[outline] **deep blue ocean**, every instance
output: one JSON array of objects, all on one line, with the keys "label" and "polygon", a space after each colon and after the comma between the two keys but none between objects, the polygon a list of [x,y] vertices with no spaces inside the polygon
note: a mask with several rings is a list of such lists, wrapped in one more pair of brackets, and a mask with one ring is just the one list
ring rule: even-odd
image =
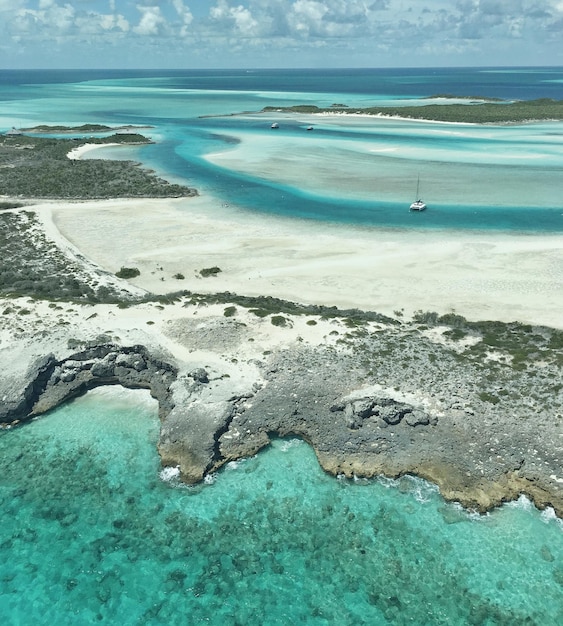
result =
[{"label": "deep blue ocean", "polygon": [[[157,408],[146,392],[98,389],[24,427],[0,433],[0,624],[27,626],[31,624],[216,625],[413,625],[556,626],[563,623],[563,525],[550,510],[539,512],[524,498],[481,517],[444,502],[435,487],[419,479],[347,481],[323,474],[309,445],[297,440],[279,440],[256,457],[230,465],[199,487],[181,486],[171,472],[161,472],[156,447],[158,432]],[[384,119],[296,116],[259,112],[266,106],[346,103],[350,108],[378,104],[421,104],[438,95],[532,99],[543,97],[563,99],[563,68],[512,69],[172,71],[0,71],[0,130],[46,124],[95,123],[149,125],[154,144],[134,150],[105,149],[104,156],[139,159],[171,180],[185,182],[237,210],[363,224],[367,227],[477,229],[517,232],[561,233],[563,224],[563,122],[479,127]],[[418,176],[429,210],[419,215],[409,214]]]}]

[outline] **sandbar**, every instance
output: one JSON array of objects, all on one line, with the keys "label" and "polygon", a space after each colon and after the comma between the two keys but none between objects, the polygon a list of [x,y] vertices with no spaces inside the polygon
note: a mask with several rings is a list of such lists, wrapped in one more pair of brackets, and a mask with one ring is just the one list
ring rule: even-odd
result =
[{"label": "sandbar", "polygon": [[[204,293],[228,291],[246,295],[269,295],[299,302],[377,311],[389,315],[400,310],[407,317],[416,311],[454,312],[475,320],[499,320],[563,327],[563,235],[509,234],[449,231],[405,231],[288,219],[250,212],[234,206],[225,206],[212,197],[204,195],[195,199],[119,200],[73,203],[46,203],[35,207],[44,221],[52,221],[60,235],[107,271],[116,272],[123,266],[139,268],[141,274],[131,282],[152,293],[165,293],[181,289]],[[199,270],[215,266],[222,270],[214,277],[202,278]]]}]

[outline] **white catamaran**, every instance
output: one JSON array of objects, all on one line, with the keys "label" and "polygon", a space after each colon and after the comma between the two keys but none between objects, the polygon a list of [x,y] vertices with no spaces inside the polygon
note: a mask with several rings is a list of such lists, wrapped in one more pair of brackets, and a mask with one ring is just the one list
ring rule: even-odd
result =
[{"label": "white catamaran", "polygon": [[417,183],[416,199],[410,206],[410,210],[413,211],[424,211],[427,207],[427,205],[420,199],[419,192],[419,185],[420,179],[418,176]]}]

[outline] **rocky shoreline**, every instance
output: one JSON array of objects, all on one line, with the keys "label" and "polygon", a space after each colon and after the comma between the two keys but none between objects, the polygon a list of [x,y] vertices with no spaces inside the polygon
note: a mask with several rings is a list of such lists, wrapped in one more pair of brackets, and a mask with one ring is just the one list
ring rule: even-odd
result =
[{"label": "rocky shoreline", "polygon": [[[238,321],[207,315],[206,330],[198,334],[195,319],[180,318],[167,326],[166,335],[179,344],[216,349],[218,361],[205,367],[199,359],[180,359],[157,348],[138,344],[85,342],[80,350],[59,349],[67,356],[50,355],[35,360],[23,374],[1,381],[0,421],[5,429],[20,425],[99,385],[146,388],[158,400],[161,432],[158,446],[163,465],[177,467],[184,482],[197,483],[230,461],[253,455],[269,444],[271,437],[299,436],[312,445],[323,469],[336,476],[359,477],[417,475],[437,484],[444,498],[483,513],[524,493],[541,509],[552,506],[558,516],[563,517],[562,434],[560,395],[556,394],[541,408],[514,401],[520,384],[533,380],[532,397],[559,368],[543,364],[528,367],[522,374],[512,368],[502,385],[511,391],[496,405],[480,398],[473,384],[482,384],[483,371],[479,362],[467,363],[455,358],[469,347],[450,344],[405,322],[400,329],[379,324],[363,325],[361,333],[345,332],[346,320],[317,320],[333,330],[314,343],[296,337],[291,326],[301,320],[289,318],[276,349],[250,352],[244,364],[231,357],[253,328],[240,309]],[[233,346],[232,354],[218,354],[217,347]],[[388,353],[391,339],[395,342],[396,353]],[[236,371],[244,369],[247,375],[237,380]]]}]

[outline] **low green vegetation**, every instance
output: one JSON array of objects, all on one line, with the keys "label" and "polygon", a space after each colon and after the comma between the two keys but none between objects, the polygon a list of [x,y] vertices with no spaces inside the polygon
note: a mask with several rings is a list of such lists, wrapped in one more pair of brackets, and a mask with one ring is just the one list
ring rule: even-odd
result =
[{"label": "low green vegetation", "polygon": [[114,287],[108,286],[107,281],[93,278],[91,273],[86,272],[81,264],[65,255],[52,241],[47,240],[37,220],[35,213],[31,211],[0,212],[0,247],[2,254],[0,261],[0,296],[28,296],[52,300],[99,302],[117,302],[128,296]]},{"label": "low green vegetation", "polygon": [[344,320],[345,325],[349,328],[353,328],[352,329],[360,327],[365,325],[366,324],[366,320],[362,319],[361,317],[349,316]]},{"label": "low green vegetation", "polygon": [[458,328],[453,328],[443,332],[445,333],[442,334],[450,339],[456,341],[464,339],[467,335],[466,332]]},{"label": "low green vegetation", "polygon": [[[388,325],[384,328],[373,329],[369,327],[348,332],[338,338],[337,343],[350,351],[367,372],[366,382],[394,379],[402,380],[407,387],[412,382],[411,390],[433,386],[440,380],[441,395],[437,396],[441,403],[468,416],[478,412],[505,411],[518,407],[518,415],[522,418],[544,412],[558,416],[563,408],[561,393],[561,370],[563,366],[562,331],[542,326],[492,321],[470,321],[454,313],[443,315],[433,312],[418,311],[413,322],[405,322],[399,329]],[[427,332],[433,328],[441,329],[443,341],[438,333]],[[343,319],[344,326],[350,325]]]},{"label": "low green vegetation", "polygon": [[128,279],[134,278],[140,275],[140,270],[137,268],[121,267],[119,271],[116,274],[117,278]]},{"label": "low green vegetation", "polygon": [[81,139],[64,139],[21,135],[0,137],[0,195],[11,197],[81,199],[93,199],[127,197],[179,197],[197,195],[195,190],[179,185],[169,183],[131,161],[120,161],[103,159],[73,160],[68,158],[67,153],[85,143],[142,145],[150,142],[143,135],[128,133],[95,138]]},{"label": "low green vegetation", "polygon": [[286,327],[290,325],[290,323],[289,319],[281,315],[274,315],[271,317],[271,321],[272,325],[279,327]]},{"label": "low green vegetation", "polygon": [[339,309],[335,306],[311,305],[297,303],[270,296],[247,296],[226,292],[210,294],[191,294],[192,303],[228,304],[241,306],[262,317],[278,314],[305,316],[318,316],[325,319],[344,318],[354,318],[356,326],[359,321],[370,322],[378,322],[398,326],[402,325],[399,321],[379,313],[371,311],[362,311],[358,309]]},{"label": "low green vegetation", "polygon": [[460,96],[455,94],[449,93],[438,93],[426,97],[426,99],[449,99],[473,101],[484,102],[503,102],[502,98],[489,97],[477,96]]},{"label": "low green vegetation", "polygon": [[484,402],[487,402],[493,404],[498,404],[501,400],[496,396],[490,393],[486,392],[480,392],[478,395],[480,399]]},{"label": "low green vegetation", "polygon": [[201,269],[199,273],[203,277],[213,277],[217,276],[218,272],[219,273],[223,271],[218,267],[215,266],[213,267]]},{"label": "low green vegetation", "polygon": [[[188,305],[222,304],[224,317],[234,317],[238,310],[247,310],[279,327],[290,326],[292,316],[306,316],[306,323],[313,325],[318,320],[337,320],[340,325],[329,333],[358,356],[372,377],[390,370],[408,380],[439,380],[454,373],[459,381],[472,390],[483,405],[492,409],[514,398],[535,410],[541,410],[561,396],[561,368],[563,364],[563,331],[539,326],[491,321],[471,321],[453,312],[443,315],[429,311],[417,311],[412,322],[389,317],[375,312],[296,303],[269,296],[253,297],[230,293],[198,294],[185,290],[163,295],[150,294],[135,296],[111,281],[113,276],[97,271],[68,255],[47,239],[33,210],[0,211],[0,246],[4,253],[0,262],[0,297],[27,296],[45,300],[87,303],[112,303],[123,308],[148,301],[161,308],[181,302]],[[31,307],[19,306],[6,300],[2,305],[3,315],[25,320]],[[140,270],[124,266],[117,275],[133,279]],[[427,332],[433,328],[441,330],[444,341],[436,340],[437,334]],[[215,275],[220,268],[208,268]]]},{"label": "low green vegetation", "polygon": [[514,369],[525,369],[530,362],[543,361],[563,365],[563,331],[555,329],[516,322],[507,323],[498,321],[470,321],[462,316],[452,313],[441,316],[434,312],[417,311],[412,318],[415,323],[424,323],[427,327],[444,326],[450,327],[443,333],[446,338],[458,341],[470,336],[478,340],[467,348],[466,355],[481,358],[491,351],[503,354]]},{"label": "low green vegetation", "polygon": [[338,111],[343,113],[388,116],[439,121],[467,123],[513,123],[540,120],[563,120],[563,101],[544,98],[536,100],[511,102],[501,101],[492,102],[491,99],[469,100],[467,104],[454,103],[450,104],[431,104],[416,106],[355,108],[343,105],[336,105],[326,108],[321,108],[314,105],[297,105],[289,107],[276,107],[270,106],[263,108],[264,112],[280,111],[302,113],[321,113]]},{"label": "low green vegetation", "polygon": [[7,210],[17,208],[21,208],[26,205],[18,202],[6,201],[0,201],[0,211],[5,210]]},{"label": "low green vegetation", "polygon": [[39,133],[43,134],[52,133],[52,134],[69,133],[75,134],[80,133],[103,133],[121,131],[126,131],[130,132],[139,128],[131,125],[112,127],[106,125],[96,124],[84,124],[79,126],[44,125],[39,125],[34,127],[20,129],[26,133]]}]

